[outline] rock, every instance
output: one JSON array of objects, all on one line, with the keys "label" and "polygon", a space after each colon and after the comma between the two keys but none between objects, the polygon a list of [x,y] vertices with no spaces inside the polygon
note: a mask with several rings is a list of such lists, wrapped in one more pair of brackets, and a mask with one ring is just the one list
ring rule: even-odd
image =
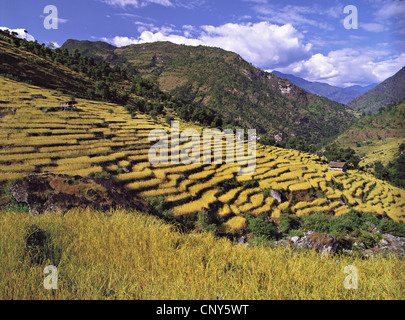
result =
[{"label": "rock", "polygon": [[338,246],[338,242],[336,238],[330,235],[326,234],[313,234],[309,236],[305,242],[305,244],[309,249],[314,249],[322,253],[327,253],[334,252],[337,250]]},{"label": "rock", "polygon": [[134,209],[144,212],[148,212],[149,208],[147,202],[140,198],[134,193],[125,189],[115,182],[111,180],[63,175],[44,174],[39,176],[31,175],[16,182],[10,187],[10,191],[13,196],[18,202],[27,204],[32,214],[39,214],[47,212],[60,212],[64,213],[69,210],[76,207],[91,207],[95,209],[106,210],[117,208]]},{"label": "rock", "polygon": [[29,208],[31,213],[36,214],[41,213],[43,207],[46,201],[45,191],[50,188],[49,183],[40,179],[36,175],[31,175],[27,177],[18,181],[11,185],[9,189],[11,193],[17,202],[23,203],[27,204]]},{"label": "rock", "polygon": [[294,244],[298,242],[300,239],[300,237],[299,236],[295,236],[290,239]]},{"label": "rock", "polygon": [[271,196],[276,200],[280,203],[278,204],[282,203],[282,196],[280,192],[278,190],[272,189],[271,192]]},{"label": "rock", "polygon": [[383,245],[387,245],[390,243],[385,239],[381,239],[380,243]]}]

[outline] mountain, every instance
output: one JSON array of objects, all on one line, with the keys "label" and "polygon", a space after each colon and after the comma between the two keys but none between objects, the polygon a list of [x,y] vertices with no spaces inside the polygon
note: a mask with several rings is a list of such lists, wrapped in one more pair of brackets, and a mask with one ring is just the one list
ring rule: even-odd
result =
[{"label": "mountain", "polygon": [[353,109],[360,112],[366,113],[370,112],[375,113],[380,107],[385,107],[390,104],[398,102],[405,98],[405,66],[401,70],[391,77],[387,79],[373,89],[358,97],[349,102],[348,106]]},{"label": "mountain", "polygon": [[245,127],[257,129],[259,133],[267,134],[277,140],[286,140],[290,137],[301,136],[308,142],[315,144],[326,138],[336,135],[345,129],[353,119],[352,114],[346,110],[344,105],[310,93],[288,81],[254,67],[235,53],[212,47],[178,45],[168,42],[159,42],[134,45],[117,48],[108,45],[99,50],[100,42],[69,40],[63,44],[62,49],[66,49],[72,53],[77,50],[82,54],[94,57],[108,56],[112,65],[134,69],[143,77],[151,80],[158,84],[160,89],[187,101],[198,103],[220,113],[223,119],[230,119]]},{"label": "mountain", "polygon": [[390,105],[374,114],[367,115],[361,118],[336,138],[335,142],[341,146],[346,148],[348,147],[352,148],[361,156],[362,160],[359,166],[373,165],[374,162],[379,161],[386,164],[398,156],[398,149],[401,144],[405,142],[405,99],[396,105]]},{"label": "mountain", "polygon": [[296,76],[289,74],[285,74],[278,71],[273,71],[272,74],[290,81],[296,85],[314,94],[324,96],[332,100],[345,104],[364,93],[374,88],[378,84],[372,84],[368,86],[364,87],[357,85],[349,87],[343,88],[332,86],[328,84],[319,82],[312,82]]},{"label": "mountain", "polygon": [[[72,92],[78,93],[83,95],[90,88],[94,85],[83,75],[55,62],[22,49],[19,44],[18,39],[13,39],[15,47],[4,41],[0,42],[0,73],[8,76],[20,81],[24,81],[38,85],[46,88],[57,89],[67,93]],[[52,49],[41,47],[44,56],[49,55]],[[28,46],[34,46],[29,43]],[[16,46],[18,43],[18,49]]]},{"label": "mountain", "polygon": [[367,86],[362,87],[364,86],[355,85],[344,88],[347,89],[351,89],[360,92],[362,94],[363,94],[371,90],[377,86],[378,84],[379,83],[374,83]]}]

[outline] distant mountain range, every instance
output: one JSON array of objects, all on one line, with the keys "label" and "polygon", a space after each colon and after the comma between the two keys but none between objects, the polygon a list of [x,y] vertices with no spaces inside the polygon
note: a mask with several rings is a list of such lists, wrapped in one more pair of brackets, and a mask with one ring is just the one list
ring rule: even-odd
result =
[{"label": "distant mountain range", "polygon": [[67,40],[62,47],[72,53],[77,50],[83,55],[90,56],[97,60],[107,60],[114,66],[135,70],[141,77],[150,79],[158,84],[160,89],[186,101],[200,103],[208,108],[220,113],[223,119],[230,119],[247,128],[254,128],[260,133],[267,134],[277,140],[285,140],[291,137],[300,136],[306,141],[316,144],[345,130],[354,118],[344,105],[321,96],[311,94],[288,80],[256,68],[235,53],[212,47],[178,45],[168,42],[158,42],[133,45],[118,48],[101,42]]},{"label": "distant mountain range", "polygon": [[397,103],[405,98],[405,66],[399,72],[384,81],[376,87],[362,95],[349,102],[348,105],[350,108],[360,112],[367,113],[374,113],[382,107],[386,107],[387,105]]},{"label": "distant mountain range", "polygon": [[352,100],[372,89],[379,84],[373,84],[364,87],[357,85],[352,86],[344,88],[329,85],[329,84],[318,82],[312,82],[296,76],[289,74],[285,74],[278,71],[273,71],[272,74],[290,81],[296,85],[306,90],[311,93],[318,95],[324,96],[332,100],[345,104],[349,103]]}]

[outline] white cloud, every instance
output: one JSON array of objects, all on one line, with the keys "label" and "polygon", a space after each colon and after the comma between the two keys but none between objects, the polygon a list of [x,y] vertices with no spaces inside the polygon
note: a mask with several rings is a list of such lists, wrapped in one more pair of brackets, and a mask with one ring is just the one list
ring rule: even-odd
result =
[{"label": "white cloud", "polygon": [[219,26],[206,25],[198,28],[190,26],[183,26],[182,30],[175,30],[171,27],[165,27],[158,29],[154,26],[148,30],[143,29],[149,26],[141,25],[141,35],[137,38],[123,37],[117,36],[113,38],[103,38],[103,40],[117,46],[126,46],[126,45],[160,41],[169,41],[178,44],[192,45],[193,46],[204,45],[221,48],[230,51],[238,53],[246,60],[261,68],[274,68],[287,66],[294,62],[301,61],[310,57],[311,44],[303,44],[303,35],[292,26],[288,24],[281,26],[271,24],[266,22],[241,24],[229,23]]},{"label": "white cloud", "polygon": [[322,17],[326,15],[332,18],[338,17],[337,11],[339,7],[331,7],[325,10],[314,4],[311,6],[289,5],[283,5],[283,6],[265,3],[263,4],[260,3],[253,6],[253,8],[256,12],[263,20],[267,20],[274,23],[283,24],[292,24],[295,26],[300,26],[307,25],[320,28],[326,30],[332,31],[335,29],[333,25],[325,21]]},{"label": "white cloud", "polygon": [[402,19],[405,15],[405,1],[396,0],[392,0],[388,1],[384,0],[386,1],[382,1],[380,5],[380,9],[377,11],[376,16],[380,18],[397,18]]},{"label": "white cloud", "polygon": [[274,68],[276,67],[289,65],[290,63],[304,59],[310,56],[311,45],[302,43],[303,35],[296,30],[291,24],[280,26],[264,22],[258,22],[260,23],[238,24],[229,23],[218,27],[208,26],[203,26],[204,32],[200,38],[205,44],[221,48],[238,53],[245,59],[257,66],[264,68],[270,66]]},{"label": "white cloud", "polygon": [[22,28],[12,29],[5,27],[0,27],[0,30],[9,30],[11,32],[16,32],[18,37],[25,39],[29,41],[35,41],[35,38],[30,34],[25,32],[26,30]]},{"label": "white cloud", "polygon": [[136,8],[143,7],[152,4],[157,4],[162,5],[168,7],[172,7],[173,5],[171,1],[169,0],[101,0],[105,3],[114,6],[118,6],[124,8],[128,6],[132,6]]},{"label": "white cloud", "polygon": [[278,69],[279,71],[296,75],[304,78],[310,81],[316,81],[325,82],[331,85],[344,87],[351,84],[355,84],[366,85],[383,81],[397,72],[405,65],[405,54],[388,56],[384,50],[376,48],[355,50],[350,48],[346,48],[341,50],[331,51],[328,55],[318,54],[313,55],[310,59],[294,63],[287,67]]},{"label": "white cloud", "polygon": [[139,8],[154,4],[159,5],[166,7],[181,7],[191,9],[201,5],[205,3],[205,0],[99,0],[109,5],[123,8],[130,7]]},{"label": "white cloud", "polygon": [[363,29],[370,32],[381,32],[387,30],[385,26],[383,24],[377,23],[360,23],[359,26]]}]

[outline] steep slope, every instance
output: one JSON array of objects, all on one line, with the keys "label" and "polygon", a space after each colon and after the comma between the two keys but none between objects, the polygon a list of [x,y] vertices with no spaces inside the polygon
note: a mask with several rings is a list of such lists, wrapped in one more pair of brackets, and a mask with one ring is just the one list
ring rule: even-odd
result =
[{"label": "steep slope", "polygon": [[405,142],[405,102],[404,100],[396,105],[390,105],[374,114],[363,117],[355,123],[346,131],[337,137],[336,142],[342,146],[352,148],[361,156],[362,160],[360,166],[371,165],[376,161],[380,161],[384,164],[386,164],[398,155],[398,148],[401,143]]},{"label": "steep slope", "polygon": [[[138,45],[132,45],[114,49],[110,48],[109,54],[115,54],[118,58],[111,61],[112,64],[135,68],[142,76],[156,81],[161,89],[187,100],[200,103],[220,112],[223,117],[231,119],[246,127],[255,128],[261,133],[266,133],[278,140],[285,140],[289,137],[300,136],[312,143],[318,143],[323,139],[333,136],[346,129],[353,117],[342,104],[309,93],[288,81],[256,68],[242,59],[239,55],[221,49],[201,46],[195,47],[174,44],[169,42],[158,42]],[[61,47],[73,52],[77,49],[82,53],[91,52],[91,56],[99,56],[96,49],[97,43],[82,42],[69,40]]]},{"label": "steep slope", "polygon": [[[19,80],[24,81],[47,88],[61,90],[67,93],[74,92],[84,95],[89,88],[93,87],[92,83],[88,78],[81,74],[50,60],[29,52],[24,48],[11,43],[8,37],[0,36],[0,73]],[[41,48],[46,56],[51,50],[47,48]]]},{"label": "steep slope", "polygon": [[308,81],[302,78],[289,74],[285,74],[278,71],[273,71],[272,74],[290,81],[296,85],[308,91],[308,92],[326,97],[334,101],[345,104],[376,86],[378,84],[374,84],[366,87],[354,86],[343,88],[332,86],[326,83]]},{"label": "steep slope", "polygon": [[405,98],[405,66],[401,70],[391,77],[387,79],[373,89],[358,97],[348,103],[349,107],[360,112],[368,113],[369,112],[375,113],[379,108],[387,106],[388,104],[397,103],[401,100]]},{"label": "steep slope", "polygon": [[[170,128],[161,115],[155,120],[148,115],[138,112],[132,116],[121,105],[78,98],[78,110],[44,112],[43,107],[58,105],[59,100],[68,98],[61,93],[0,77],[0,95],[5,102],[1,107],[14,110],[4,116],[0,125],[0,181],[3,185],[17,179],[33,174],[47,173],[102,177],[115,180],[144,199],[152,197],[164,197],[168,208],[176,218],[191,217],[205,207],[226,227],[232,226],[235,217],[250,213],[255,216],[262,214],[275,219],[279,218],[282,211],[288,208],[299,217],[316,212],[322,212],[338,216],[347,213],[352,208],[362,213],[375,213],[386,214],[396,221],[403,221],[405,217],[405,191],[394,187],[367,174],[355,170],[347,173],[328,170],[328,165],[317,156],[281,148],[257,145],[255,172],[238,176],[239,169],[244,166],[239,163],[203,164],[203,154],[196,155],[199,163],[186,164],[182,163],[152,164],[149,160],[148,153],[153,143],[148,138],[153,129],[162,129],[170,133]],[[203,127],[180,121],[180,131],[193,128],[201,135]],[[43,95],[46,99],[31,101],[31,95]],[[277,190],[281,198],[277,201],[270,190]],[[180,150],[187,147],[187,141],[181,141]],[[246,143],[243,148],[237,148],[237,153],[245,151]],[[76,186],[67,184],[65,191]],[[167,135],[169,144],[171,136]]]}]

